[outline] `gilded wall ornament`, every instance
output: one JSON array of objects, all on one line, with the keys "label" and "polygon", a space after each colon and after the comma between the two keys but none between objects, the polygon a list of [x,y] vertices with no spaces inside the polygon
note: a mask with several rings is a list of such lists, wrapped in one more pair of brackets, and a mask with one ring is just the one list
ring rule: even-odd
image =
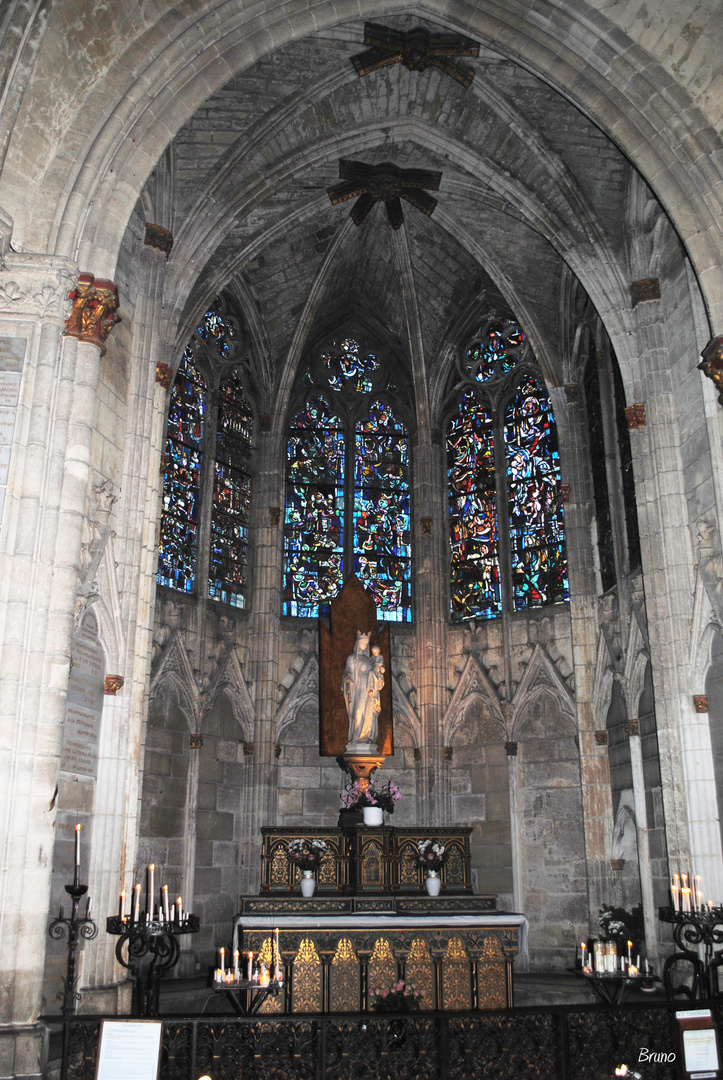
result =
[{"label": "gilded wall ornament", "polygon": [[118,288],[113,281],[97,279],[90,273],[80,273],[76,287],[67,294],[73,302],[71,311],[66,320],[64,335],[73,337],[80,341],[87,342],[98,346],[102,355],[106,353],[105,342],[112,329],[121,319],[117,313],[118,303]]}]

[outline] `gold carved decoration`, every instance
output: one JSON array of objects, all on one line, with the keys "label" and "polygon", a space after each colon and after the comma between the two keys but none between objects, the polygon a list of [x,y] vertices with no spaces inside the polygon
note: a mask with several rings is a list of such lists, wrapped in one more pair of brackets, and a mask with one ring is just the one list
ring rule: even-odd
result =
[{"label": "gold carved decoration", "polygon": [[363,849],[362,876],[362,887],[382,886],[382,846],[380,841],[370,839],[365,842]]},{"label": "gold carved decoration", "polygon": [[104,695],[115,696],[119,690],[124,686],[124,677],[119,675],[107,675],[104,677],[103,688]]},{"label": "gold carved decoration", "polygon": [[629,430],[635,430],[646,425],[646,411],[644,403],[635,403],[630,406],[625,408],[624,412],[626,419],[626,423]]},{"label": "gold carved decoration", "polygon": [[72,309],[66,320],[64,335],[73,337],[81,341],[91,343],[99,347],[102,356],[106,353],[105,342],[114,325],[122,319],[117,315],[118,299],[118,291],[114,282],[107,280],[96,280],[91,273],[80,273],[76,287],[68,295],[73,302]]},{"label": "gold carved decoration", "polygon": [[359,961],[349,938],[341,938],[339,942],[331,964],[330,977],[330,1012],[358,1012],[360,1008],[360,978]]},{"label": "gold carved decoration", "polygon": [[701,354],[702,360],[698,367],[714,384],[719,392],[718,402],[723,405],[723,337],[719,336],[711,339]]},{"label": "gold carved decoration", "polygon": [[189,743],[190,749],[198,749],[202,748],[203,744],[203,735],[200,733],[191,733],[189,736]]},{"label": "gold carved decoration", "polygon": [[423,994],[420,1004],[421,1010],[431,1010],[435,1009],[434,990],[434,982],[432,962],[428,947],[424,940],[418,937],[413,940],[405,970],[407,984]]},{"label": "gold carved decoration", "polygon": [[281,845],[277,845],[271,858],[271,872],[270,874],[272,886],[283,886],[288,885],[289,873],[289,865],[285,847]]},{"label": "gold carved decoration", "polygon": [[695,712],[701,714],[708,712],[708,699],[707,695],[693,695],[693,703]]},{"label": "gold carved decoration", "polygon": [[322,1011],[322,971],[320,958],[312,941],[308,936],[301,941],[293,966],[293,1013],[317,1013]]},{"label": "gold carved decoration", "polygon": [[376,939],[373,952],[368,964],[368,984],[370,989],[377,987],[387,988],[397,981],[397,964],[389,943],[385,937],[380,937]]},{"label": "gold carved decoration", "polygon": [[322,855],[317,874],[317,886],[327,884],[333,887],[336,885],[337,877],[337,851],[329,847],[326,852]]},{"label": "gold carved decoration", "polygon": [[448,859],[444,869],[444,879],[447,887],[454,886],[463,887],[465,880],[465,872],[463,855],[459,848],[453,844],[448,845],[449,852]]},{"label": "gold carved decoration", "polygon": [[164,389],[168,389],[173,378],[173,371],[170,366],[162,362],[158,361],[156,364],[155,375],[155,381]]},{"label": "gold carved decoration", "polygon": [[416,842],[400,844],[398,867],[399,881],[400,885],[419,886],[419,871],[416,859],[417,853]]},{"label": "gold carved decoration", "polygon": [[485,938],[481,954],[478,963],[478,1008],[483,1009],[503,1009],[507,1006],[506,995],[506,962],[498,939],[493,933]]},{"label": "gold carved decoration", "polygon": [[447,1010],[469,1010],[471,1005],[470,965],[468,957],[461,939],[456,935],[450,938],[445,955],[442,962],[442,980],[443,1008]]}]

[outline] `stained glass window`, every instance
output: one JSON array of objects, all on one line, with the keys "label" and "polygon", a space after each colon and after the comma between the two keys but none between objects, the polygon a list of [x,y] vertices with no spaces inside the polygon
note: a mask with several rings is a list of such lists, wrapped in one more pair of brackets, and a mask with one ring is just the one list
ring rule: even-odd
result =
[{"label": "stained glass window", "polygon": [[447,429],[451,571],[451,610],[453,619],[494,618],[505,612],[568,600],[562,507],[559,495],[560,477],[556,430],[548,395],[534,372],[535,362],[521,329],[511,320],[490,320],[462,356],[459,373],[467,386],[460,394],[456,380],[453,412]]},{"label": "stained glass window", "polygon": [[382,400],[375,400],[371,405],[367,417],[356,425],[354,464],[354,572],[374,597],[382,618],[391,621],[408,621],[411,608],[409,471],[408,440],[404,426],[395,419],[391,406]]},{"label": "stained glass window", "polygon": [[248,535],[248,516],[250,489],[249,463],[251,443],[252,415],[238,375],[234,374],[220,387],[215,460],[209,574],[209,596],[242,608],[245,606]]},{"label": "stained glass window", "polygon": [[560,477],[556,430],[548,395],[532,375],[526,375],[506,411],[504,438],[507,461],[507,482],[513,601],[515,610],[559,602],[569,599],[564,541],[563,511],[559,495]]},{"label": "stained glass window", "polygon": [[284,534],[284,580],[283,615],[315,616],[324,611],[343,583],[345,445],[343,424],[322,394],[312,394],[304,409],[293,418],[287,441],[288,474]]},{"label": "stained glass window", "polygon": [[495,617],[502,609],[500,578],[494,445],[495,441],[490,410],[470,391],[464,395],[448,429],[449,506],[450,519],[452,611],[460,617],[468,617],[472,613],[480,617]]},{"label": "stained glass window", "polygon": [[198,508],[206,387],[202,377],[194,365],[194,357],[191,349],[187,348],[181,361],[171,395],[166,444],[166,469],[164,481],[158,576],[159,583],[186,592],[193,592],[196,570],[196,554],[198,527]]},{"label": "stained glass window", "polygon": [[[388,372],[379,357],[348,336],[318,354],[297,381],[298,390],[306,395],[306,407],[292,419],[287,442],[288,471],[284,539],[284,614],[311,617],[325,614],[351,568],[374,597],[382,620],[405,622],[411,621],[411,569],[408,435],[403,423],[387,396],[390,383]],[[309,393],[310,383],[318,388]]]},{"label": "stained glass window", "polygon": [[204,314],[197,329],[198,333],[203,340],[214,346],[224,358],[229,358],[231,354],[233,341],[237,336],[237,329],[234,321],[225,311],[226,305],[222,298],[218,297]]}]

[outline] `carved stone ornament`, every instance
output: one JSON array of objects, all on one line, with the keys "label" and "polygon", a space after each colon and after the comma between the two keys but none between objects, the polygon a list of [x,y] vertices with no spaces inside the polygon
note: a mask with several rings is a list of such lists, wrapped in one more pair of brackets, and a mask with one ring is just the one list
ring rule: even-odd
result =
[{"label": "carved stone ornament", "polygon": [[168,365],[159,361],[156,363],[155,378],[156,383],[160,385],[164,390],[169,388],[173,379],[173,369]]},{"label": "carved stone ornament", "polygon": [[568,384],[564,386],[564,390],[566,397],[568,403],[573,404],[579,401],[579,384]]},{"label": "carved stone ornament", "polygon": [[649,278],[632,282],[630,288],[631,304],[633,308],[643,302],[661,299],[660,282],[658,278]]},{"label": "carved stone ornament", "polygon": [[423,517],[420,519],[420,523],[422,530],[423,535],[431,535],[432,517]]},{"label": "carved stone ornament", "polygon": [[269,507],[269,522],[271,527],[275,527],[279,525],[281,516],[281,508],[277,506]]},{"label": "carved stone ornament", "polygon": [[639,723],[638,719],[629,719],[625,721],[625,729],[628,736],[637,736],[640,734],[639,727]]},{"label": "carved stone ornament", "polygon": [[445,761],[451,762],[453,759],[453,747],[449,746],[445,746],[443,749],[443,757]]},{"label": "carved stone ornament", "polygon": [[167,260],[173,247],[174,239],[172,233],[160,225],[146,223],[145,227],[146,231],[144,244],[164,253]]},{"label": "carved stone ornament", "polygon": [[505,744],[505,750],[508,757],[516,757],[518,754],[518,745],[517,741],[507,741]]},{"label": "carved stone ornament", "polygon": [[203,735],[200,733],[191,733],[189,736],[189,743],[190,749],[201,749],[203,746]]},{"label": "carved stone ornament", "polygon": [[719,392],[718,401],[723,406],[723,336],[712,338],[701,354],[702,360],[698,367],[714,384]]},{"label": "carved stone ornament", "polygon": [[97,279],[90,273],[80,273],[76,287],[67,294],[73,302],[72,309],[66,320],[64,334],[99,347],[101,355],[105,355],[105,341],[116,323],[122,321],[117,313],[118,303],[118,293],[116,285],[112,281]]},{"label": "carved stone ornament", "polygon": [[607,731],[601,730],[596,730],[594,733],[596,742],[600,745],[608,745],[608,735]]},{"label": "carved stone ornament", "polygon": [[124,686],[124,677],[112,674],[104,676],[103,689],[104,695],[115,696],[119,690]]},{"label": "carved stone ornament", "polygon": [[620,872],[623,868],[625,863],[625,859],[611,859],[610,864],[611,870],[615,872]]},{"label": "carved stone ornament", "polygon": [[561,500],[563,504],[569,503],[570,497],[571,485],[567,484],[563,484],[560,486]]},{"label": "carved stone ornament", "polygon": [[275,758],[280,759],[282,752],[282,746],[278,743],[274,745],[274,754]]},{"label": "carved stone ornament", "polygon": [[418,746],[413,749],[413,757],[414,761],[421,761],[421,750]]},{"label": "carved stone ornament", "polygon": [[251,756],[254,754],[255,746],[254,742],[243,742],[243,752],[245,756]]},{"label": "carved stone ornament", "polygon": [[693,695],[693,704],[696,713],[703,714],[708,712],[708,699],[707,695]]},{"label": "carved stone ornament", "polygon": [[352,64],[360,77],[385,67],[400,63],[410,71],[421,72],[430,67],[435,67],[465,87],[469,87],[474,77],[474,69],[456,62],[455,57],[479,57],[479,43],[449,32],[434,33],[423,26],[402,30],[368,22],[365,25],[364,45],[368,47],[366,51],[351,57]]},{"label": "carved stone ornament", "polygon": [[634,403],[633,405],[626,407],[624,411],[626,419],[626,423],[629,430],[635,430],[646,425],[646,412],[644,403]]}]

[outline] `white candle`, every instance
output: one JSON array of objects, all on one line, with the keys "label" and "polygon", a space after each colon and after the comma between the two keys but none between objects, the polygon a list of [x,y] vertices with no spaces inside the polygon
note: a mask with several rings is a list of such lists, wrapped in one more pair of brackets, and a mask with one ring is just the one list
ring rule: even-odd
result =
[{"label": "white candle", "polygon": [[223,978],[223,974],[225,969],[225,951],[222,946],[219,951],[220,961],[220,968]]},{"label": "white candle", "polygon": [[178,921],[181,922],[183,921],[183,917],[182,898],[177,896],[177,901]]},{"label": "white candle", "polygon": [[676,911],[680,912],[681,897],[679,893],[679,876],[676,872],[674,876],[672,889],[673,893],[674,905]]},{"label": "white candle", "polygon": [[275,981],[279,981],[280,971],[279,937],[279,929],[275,927],[275,942],[276,948],[274,977]]},{"label": "white candle", "polygon": [[234,952],[234,981],[239,981],[239,951],[237,948]]},{"label": "white candle", "polygon": [[253,969],[253,953],[249,951],[248,956],[248,981],[252,981]]},{"label": "white candle", "polygon": [[126,892],[121,890],[120,897],[120,919],[123,920],[125,919],[125,910]]},{"label": "white candle", "polygon": [[636,959],[636,966],[639,972],[640,968],[640,956],[641,955],[637,954]]},{"label": "white candle", "polygon": [[80,836],[81,824],[79,823],[75,825],[75,865],[78,869],[80,866]]},{"label": "white candle", "polygon": [[649,975],[649,963],[647,957],[645,960],[645,970],[646,976]]},{"label": "white candle", "polygon": [[169,899],[168,892],[168,885],[164,883],[163,890],[163,899],[164,913],[165,921],[170,921]]},{"label": "white candle", "polygon": [[170,920],[172,923],[175,922],[176,914],[176,905],[172,904],[170,908]]},{"label": "white candle", "polygon": [[136,883],[134,891],[133,922],[140,922],[140,897],[141,887],[140,883]]},{"label": "white candle", "polygon": [[631,953],[632,945],[632,941],[628,940],[627,942],[628,954],[628,964],[632,964]]},{"label": "white candle", "polygon": [[154,886],[154,879],[155,865],[151,863],[148,869],[148,878],[147,909],[151,914],[152,917],[155,899]]}]

